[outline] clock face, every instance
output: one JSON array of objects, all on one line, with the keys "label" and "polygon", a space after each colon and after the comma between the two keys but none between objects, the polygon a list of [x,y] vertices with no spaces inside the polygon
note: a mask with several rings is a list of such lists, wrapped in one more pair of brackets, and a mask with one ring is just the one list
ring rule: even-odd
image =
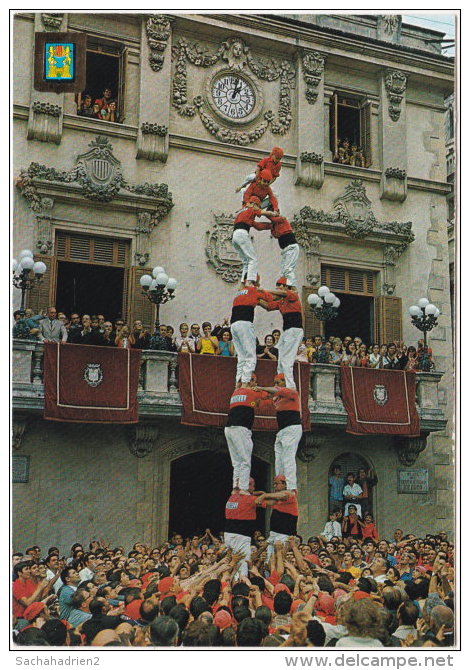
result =
[{"label": "clock face", "polygon": [[215,78],[212,85],[212,99],[218,111],[228,118],[234,120],[243,119],[251,114],[254,109],[256,101],[255,93],[253,87],[244,79],[235,74],[228,74]]}]

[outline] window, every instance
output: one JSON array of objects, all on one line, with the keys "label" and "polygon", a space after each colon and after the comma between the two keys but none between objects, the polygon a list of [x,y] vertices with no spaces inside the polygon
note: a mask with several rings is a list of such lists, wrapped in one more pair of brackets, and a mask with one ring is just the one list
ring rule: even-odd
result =
[{"label": "window", "polygon": [[77,95],[77,114],[83,116],[121,123],[125,120],[125,92],[127,57],[127,49],[118,43],[110,43],[95,42],[89,38],[86,56],[86,86],[84,91]]},{"label": "window", "polygon": [[367,99],[350,97],[337,92],[331,96],[330,109],[330,149],[332,153],[334,162],[360,167],[368,167],[372,165],[371,148],[371,103]]}]

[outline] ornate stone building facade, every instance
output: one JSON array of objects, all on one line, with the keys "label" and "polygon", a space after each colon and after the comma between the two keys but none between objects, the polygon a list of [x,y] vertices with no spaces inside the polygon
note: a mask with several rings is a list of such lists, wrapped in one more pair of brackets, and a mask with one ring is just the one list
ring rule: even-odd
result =
[{"label": "ornate stone building facade", "polygon": [[[341,297],[345,312],[324,334],[361,335],[366,341],[417,341],[419,334],[407,318],[407,307],[424,295],[440,308],[439,326],[430,335],[437,372],[420,375],[417,393],[423,435],[418,439],[362,438],[345,434],[346,417],[331,366],[312,365],[311,434],[306,434],[299,450],[301,534],[320,532],[327,510],[328,474],[335,459],[345,468],[374,467],[379,481],[374,493],[374,511],[381,534],[390,535],[396,525],[415,533],[453,528],[453,363],[447,234],[445,103],[454,86],[453,62],[435,50],[435,32],[402,24],[400,16],[278,15],[20,14],[14,20],[14,252],[30,246],[48,267],[44,282],[29,295],[34,310],[53,304],[69,313],[73,309],[153,322],[153,308],[140,293],[139,278],[156,264],[164,265],[179,282],[176,298],[161,310],[164,323],[218,321],[228,314],[240,265],[230,245],[230,224],[241,203],[234,190],[274,144],[284,147],[283,169],[275,187],[283,213],[293,222],[302,251],[298,269],[304,297],[325,282]],[[140,423],[134,428],[52,423],[43,420],[42,345],[14,342],[14,463],[30,471],[13,485],[15,549],[35,542],[64,545],[99,533],[126,545],[140,539],[155,544],[182,523],[179,508],[201,499],[202,471],[214,465],[214,481],[229,467],[222,433],[181,426],[176,361],[170,353],[145,353],[139,395]],[[79,31],[87,34],[87,89],[98,97],[108,85],[117,101],[120,123],[77,115],[77,97],[71,93],[47,93],[34,90],[31,53],[35,31]],[[278,274],[277,242],[264,233],[256,237],[263,286],[272,286]],[[262,483],[268,486],[273,466],[273,434],[255,435],[255,459]],[[412,468],[429,485],[405,494],[399,483]],[[270,312],[255,318],[259,338],[281,324]],[[186,494],[180,488],[183,462],[199,467]],[[306,331],[311,334],[321,331],[320,323],[306,312]],[[75,285],[90,287],[81,298],[71,292]],[[223,493],[215,495],[214,505],[223,505]]]}]

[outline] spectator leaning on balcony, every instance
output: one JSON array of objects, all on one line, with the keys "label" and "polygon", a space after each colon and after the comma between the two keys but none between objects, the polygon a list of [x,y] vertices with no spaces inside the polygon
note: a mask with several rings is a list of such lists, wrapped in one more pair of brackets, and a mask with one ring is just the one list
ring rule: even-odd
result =
[{"label": "spectator leaning on balcony", "polygon": [[44,315],[40,315],[32,316],[32,309],[26,309],[23,317],[19,309],[14,312],[15,323],[13,327],[13,337],[19,339],[24,339],[36,341],[39,341],[40,326],[40,322],[44,317]]},{"label": "spectator leaning on balcony", "polygon": [[193,338],[189,335],[189,325],[186,323],[180,323],[179,328],[180,334],[174,337],[174,343],[177,352],[186,353],[195,353],[195,342]]},{"label": "spectator leaning on balcony", "polygon": [[150,334],[143,327],[142,320],[134,320],[132,332],[130,336],[131,347],[139,349],[149,349],[150,342],[151,338]]},{"label": "spectator leaning on balcony", "polygon": [[51,342],[66,342],[68,337],[67,331],[63,323],[56,318],[57,314],[56,308],[53,305],[47,308],[47,316],[40,321],[40,328],[38,336],[40,341]]},{"label": "spectator leaning on balcony", "polygon": [[171,340],[167,335],[167,326],[163,324],[160,324],[152,336],[150,342],[149,349],[153,350],[168,351],[174,351],[175,349],[173,344]]},{"label": "spectator leaning on balcony", "polygon": [[217,337],[211,335],[212,327],[209,321],[202,324],[203,336],[199,340],[196,345],[196,349],[198,353],[202,354],[215,355],[219,355],[219,343]]}]

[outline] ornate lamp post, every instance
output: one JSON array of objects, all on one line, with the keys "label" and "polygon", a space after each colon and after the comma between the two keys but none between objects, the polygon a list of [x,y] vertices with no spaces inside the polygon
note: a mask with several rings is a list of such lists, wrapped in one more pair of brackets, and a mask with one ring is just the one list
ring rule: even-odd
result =
[{"label": "ornate lamp post", "polygon": [[[316,318],[322,321],[334,320],[338,314],[338,309],[341,303],[340,299],[335,294],[330,291],[329,287],[323,285],[318,290],[318,294],[310,294],[307,299],[308,302]],[[326,349],[323,345],[318,353],[318,363],[327,363],[327,354]]]},{"label": "ornate lamp post", "polygon": [[143,275],[140,279],[140,284],[143,290],[142,292],[152,303],[156,305],[156,315],[155,328],[158,329],[159,325],[159,313],[160,305],[164,304],[175,297],[174,293],[177,285],[176,279],[168,277],[162,266],[156,266],[152,271],[152,275]]},{"label": "ornate lamp post", "polygon": [[26,249],[20,253],[19,263],[14,258],[12,262],[13,278],[13,283],[14,287],[21,290],[21,300],[20,313],[22,317],[26,311],[24,306],[26,294],[31,288],[41,283],[43,276],[47,269],[46,265],[41,261],[35,262],[31,251]]},{"label": "ornate lamp post", "polygon": [[428,373],[432,367],[432,362],[428,352],[427,341],[427,332],[433,329],[437,324],[437,319],[440,313],[439,309],[425,298],[421,298],[416,305],[409,306],[409,313],[411,317],[412,324],[423,333],[424,344],[422,356],[417,368]]}]

